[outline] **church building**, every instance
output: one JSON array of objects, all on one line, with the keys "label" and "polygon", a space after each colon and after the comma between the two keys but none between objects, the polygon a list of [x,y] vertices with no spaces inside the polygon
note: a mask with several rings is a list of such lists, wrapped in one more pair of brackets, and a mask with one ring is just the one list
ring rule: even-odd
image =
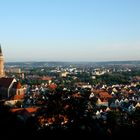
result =
[{"label": "church building", "polygon": [[18,97],[20,97],[21,94],[23,98],[24,92],[24,90],[21,85],[15,78],[7,77],[5,76],[4,65],[4,59],[1,46],[0,44],[0,100],[6,99],[10,100],[8,99],[14,99]]}]

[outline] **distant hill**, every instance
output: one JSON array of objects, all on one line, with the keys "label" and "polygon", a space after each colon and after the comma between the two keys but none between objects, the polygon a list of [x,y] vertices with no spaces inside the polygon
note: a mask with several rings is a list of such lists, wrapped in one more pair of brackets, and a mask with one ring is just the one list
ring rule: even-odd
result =
[{"label": "distant hill", "polygon": [[79,65],[81,66],[82,64],[82,66],[87,65],[85,66],[90,65],[140,65],[140,61],[108,61],[92,62],[85,62],[87,61],[83,62],[63,62],[57,61],[59,62],[55,61],[42,61],[38,62],[36,61],[32,61],[30,62],[6,62],[5,65],[6,66],[22,67],[39,67],[54,66],[65,66],[76,65],[80,66]]}]

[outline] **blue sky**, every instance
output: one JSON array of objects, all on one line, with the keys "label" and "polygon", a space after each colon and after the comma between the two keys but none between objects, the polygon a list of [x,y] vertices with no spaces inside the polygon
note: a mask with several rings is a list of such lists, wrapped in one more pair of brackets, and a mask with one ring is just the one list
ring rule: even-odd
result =
[{"label": "blue sky", "polygon": [[140,0],[0,0],[0,41],[3,51],[5,57],[5,61],[45,61],[107,61],[114,60],[112,61],[123,60],[140,60]]}]

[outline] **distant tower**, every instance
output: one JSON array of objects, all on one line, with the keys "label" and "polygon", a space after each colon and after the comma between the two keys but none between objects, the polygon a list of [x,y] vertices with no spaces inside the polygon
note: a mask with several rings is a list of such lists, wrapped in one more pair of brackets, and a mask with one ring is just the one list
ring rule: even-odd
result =
[{"label": "distant tower", "polygon": [[5,76],[4,67],[4,58],[2,53],[1,44],[0,47],[0,78]]}]

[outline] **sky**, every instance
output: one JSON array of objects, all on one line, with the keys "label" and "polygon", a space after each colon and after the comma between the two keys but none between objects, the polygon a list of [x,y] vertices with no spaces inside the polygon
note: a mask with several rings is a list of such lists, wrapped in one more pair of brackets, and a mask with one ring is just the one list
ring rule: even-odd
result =
[{"label": "sky", "polygon": [[0,43],[2,47],[4,57],[6,62],[15,61],[113,61],[136,60],[140,60],[140,0],[0,0]]}]

